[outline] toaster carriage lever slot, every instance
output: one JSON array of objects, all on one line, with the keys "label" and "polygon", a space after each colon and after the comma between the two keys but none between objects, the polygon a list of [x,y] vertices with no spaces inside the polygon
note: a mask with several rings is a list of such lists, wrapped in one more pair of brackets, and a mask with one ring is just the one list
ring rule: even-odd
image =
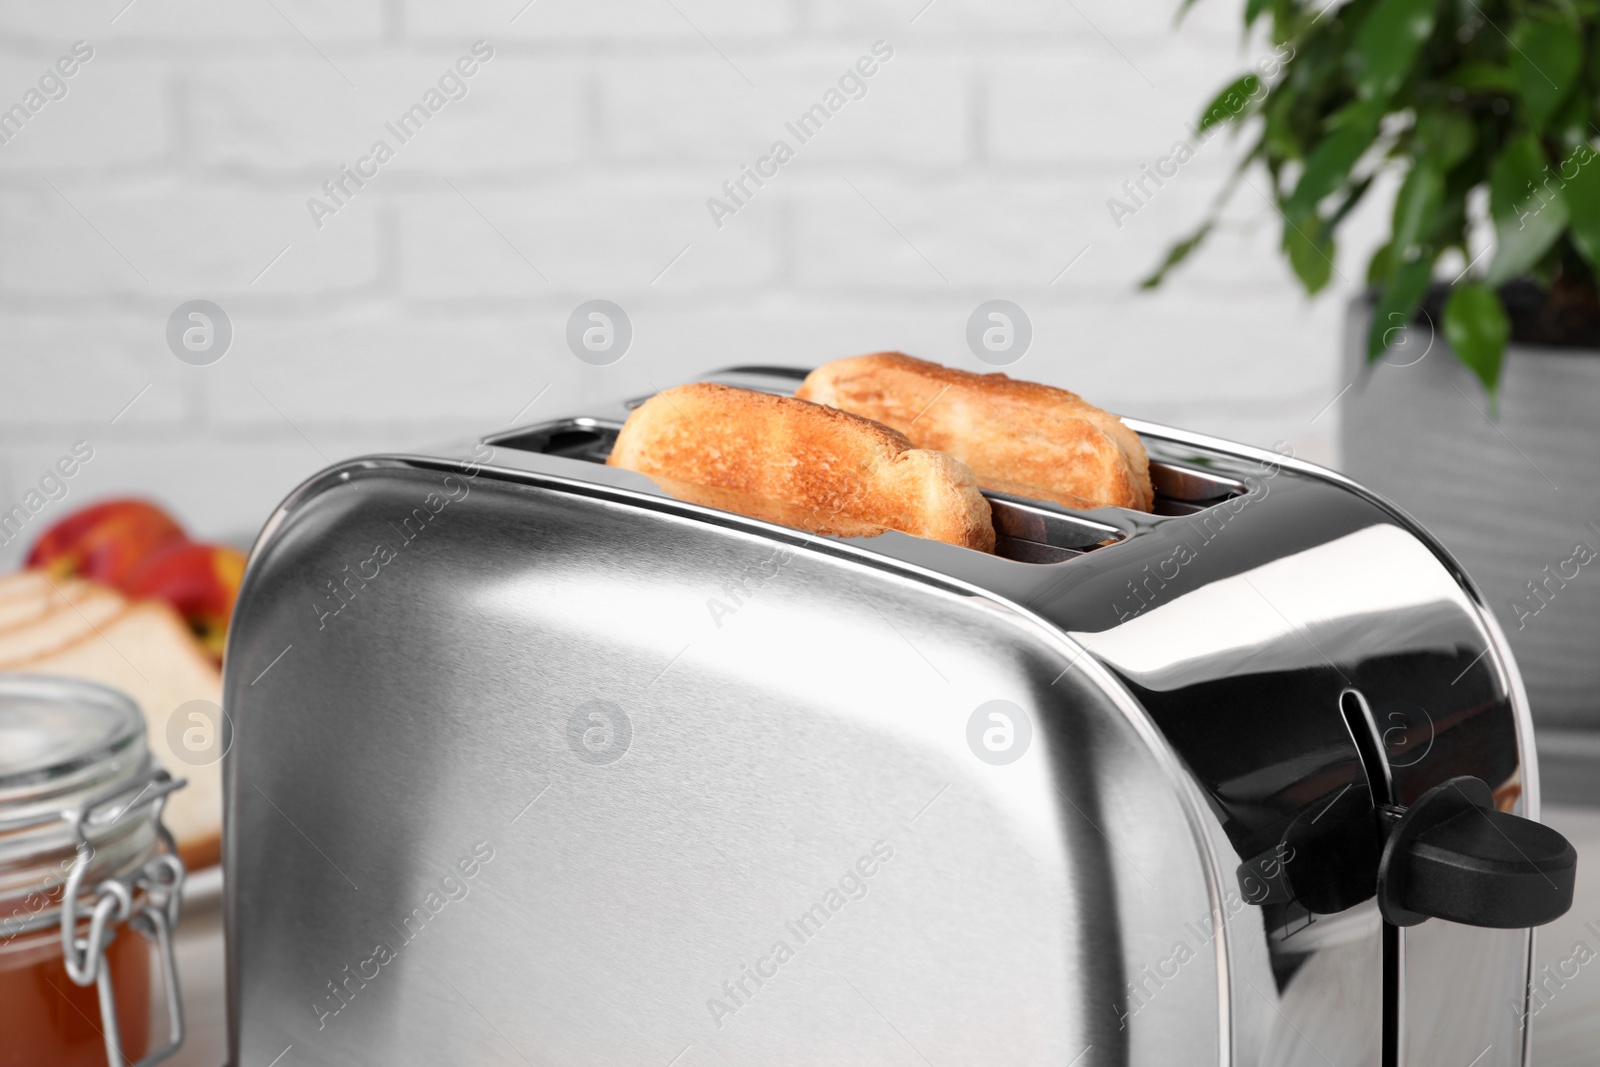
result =
[{"label": "toaster carriage lever slot", "polygon": [[1289,825],[1278,845],[1241,865],[1237,877],[1250,902],[1263,904],[1294,900],[1313,912],[1330,915],[1376,895],[1382,916],[1393,927],[1413,926],[1431,917],[1484,928],[1526,928],[1551,922],[1571,908],[1577,853],[1561,834],[1548,826],[1495,809],[1490,787],[1477,777],[1456,776],[1430,789],[1408,807],[1400,804],[1380,733],[1361,693],[1352,688],[1341,693],[1340,702],[1370,794],[1370,804],[1360,804],[1362,815],[1352,818],[1348,786],[1326,806],[1311,806]]}]

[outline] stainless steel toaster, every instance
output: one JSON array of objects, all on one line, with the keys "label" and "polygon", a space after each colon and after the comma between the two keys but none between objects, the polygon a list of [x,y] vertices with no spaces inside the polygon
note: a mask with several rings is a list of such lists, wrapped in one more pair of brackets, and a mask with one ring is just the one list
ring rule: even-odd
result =
[{"label": "stainless steel toaster", "polygon": [[[226,899],[231,1064],[241,1067],[311,1064],[902,1065],[1502,1065],[1527,1063],[1532,929],[1570,906],[1575,854],[1542,825],[1527,702],[1504,638],[1470,582],[1440,545],[1398,510],[1336,474],[1283,455],[1128,419],[1150,452],[1155,512],[1085,511],[991,493],[998,543],[994,556],[890,532],[871,538],[825,538],[676,500],[647,478],[603,463],[634,399],[498,434],[433,454],[362,457],[324,471],[295,491],[269,520],[253,551],[226,654]],[[770,392],[792,392],[803,371],[735,367],[709,379]]]}]

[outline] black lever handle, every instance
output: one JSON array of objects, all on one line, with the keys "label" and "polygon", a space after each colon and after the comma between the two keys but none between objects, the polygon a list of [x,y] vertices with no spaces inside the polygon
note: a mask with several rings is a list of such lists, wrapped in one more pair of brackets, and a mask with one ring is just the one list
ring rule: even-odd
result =
[{"label": "black lever handle", "polygon": [[1429,790],[1398,817],[1386,841],[1379,864],[1377,898],[1384,919],[1397,926],[1413,926],[1432,916],[1479,927],[1520,928],[1548,924],[1570,909],[1574,889],[1577,854],[1562,834],[1544,825],[1496,810],[1489,785],[1474,777],[1456,777]]}]

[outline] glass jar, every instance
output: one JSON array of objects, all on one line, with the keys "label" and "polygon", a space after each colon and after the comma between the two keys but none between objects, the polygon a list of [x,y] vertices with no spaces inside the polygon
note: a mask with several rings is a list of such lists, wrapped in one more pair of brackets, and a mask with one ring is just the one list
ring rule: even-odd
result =
[{"label": "glass jar", "polygon": [[[98,1067],[155,1064],[180,1047],[183,1029],[171,938],[177,920],[184,869],[160,816],[167,795],[184,784],[156,765],[146,747],[144,719],[136,705],[115,690],[75,680],[13,675],[0,677],[0,1018],[0,1067]],[[167,1010],[167,1041],[150,1052],[153,979],[158,973]]]}]

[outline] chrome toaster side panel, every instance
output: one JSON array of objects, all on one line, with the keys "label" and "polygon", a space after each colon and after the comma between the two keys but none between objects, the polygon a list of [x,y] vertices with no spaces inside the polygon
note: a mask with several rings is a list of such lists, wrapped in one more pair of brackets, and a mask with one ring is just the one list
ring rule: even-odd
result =
[{"label": "chrome toaster side panel", "polygon": [[[1477,776],[1492,785],[1499,807],[1535,820],[1540,814],[1539,778],[1527,694],[1503,632],[1472,581],[1441,543],[1400,509],[1337,473],[1262,450],[1129,420],[1162,453],[1208,464],[1223,456],[1225,467],[1264,486],[1284,474],[1297,490],[1275,502],[1284,512],[1339,513],[1326,521],[1329,543],[1292,553],[1263,553],[1258,565],[1239,572],[1263,603],[1272,572],[1291,566],[1299,573],[1270,602],[1287,630],[1298,630],[1321,661],[1320,670],[1308,651],[1293,693],[1326,709],[1337,694],[1357,687],[1373,707],[1391,777],[1402,804],[1454,774]],[[1401,931],[1400,1057],[1403,1067],[1445,1067],[1457,1063],[1525,1065],[1531,1061],[1531,981],[1534,931],[1478,929],[1436,919]],[[1299,1031],[1285,1044],[1300,1046],[1300,1056],[1268,1062],[1327,1063],[1327,1055],[1308,1056],[1306,1046],[1317,1025],[1296,1015],[1296,1006],[1348,999],[1348,983],[1314,980],[1315,972],[1347,973],[1347,959],[1334,967],[1312,955],[1289,979],[1281,1006]],[[1330,942],[1344,937],[1334,917],[1312,916],[1305,930],[1274,941],[1276,965],[1293,964],[1292,940],[1314,937],[1319,922]],[[1239,529],[1272,544],[1291,543],[1259,507]],[[1361,949],[1371,965],[1380,956],[1375,945]],[[1345,526],[1356,530],[1342,539],[1330,536]],[[1315,775],[1302,775],[1296,791],[1311,784]],[[1264,673],[1281,684],[1283,673],[1268,669]],[[1323,501],[1304,499],[1307,488]],[[1351,603],[1363,605],[1352,620]]]},{"label": "chrome toaster side panel", "polygon": [[[256,548],[228,651],[227,870],[232,1062],[417,1063],[494,1062],[803,1064],[863,1062],[1153,1064],[1234,1062],[1231,982],[1246,964],[1227,956],[1241,926],[1258,947],[1253,981],[1271,989],[1260,928],[1244,913],[1215,935],[1225,889],[1204,801],[1159,733],[1108,672],[1058,631],[1003,599],[869,550],[704,512],[639,491],[517,470],[518,457],[495,455],[493,468],[378,459],[326,473],[288,502]],[[1009,701],[1033,727],[1026,754],[1006,766],[981,761],[969,745],[969,719],[992,700]],[[1128,983],[1143,982],[1149,1001],[1129,1011]]]},{"label": "chrome toaster side panel", "polygon": [[[1267,453],[1134,422],[1156,457],[1238,477],[1251,487],[1246,496],[1203,514],[1160,520],[1155,530],[1061,568],[1072,576],[1025,599],[1116,673],[1179,751],[1208,794],[1240,862],[1258,861],[1297,842],[1296,828],[1344,819],[1353,827],[1367,824],[1371,806],[1366,776],[1340,705],[1352,690],[1372,709],[1395,793],[1404,805],[1449,776],[1469,774],[1490,782],[1502,807],[1536,818],[1538,798],[1526,701],[1503,637],[1470,583],[1444,549],[1398,510],[1330,472]],[[1403,1065],[1524,1064],[1529,1053],[1526,1002],[1532,934],[1525,930],[1482,930],[1434,920],[1401,933],[1402,979],[1397,1001]],[[1278,985],[1263,1063],[1374,1063],[1381,984],[1379,926],[1370,898],[1342,910],[1320,902],[1270,899],[1261,910]],[[1337,876],[1339,855],[1289,848],[1288,866],[1317,864]]]}]

